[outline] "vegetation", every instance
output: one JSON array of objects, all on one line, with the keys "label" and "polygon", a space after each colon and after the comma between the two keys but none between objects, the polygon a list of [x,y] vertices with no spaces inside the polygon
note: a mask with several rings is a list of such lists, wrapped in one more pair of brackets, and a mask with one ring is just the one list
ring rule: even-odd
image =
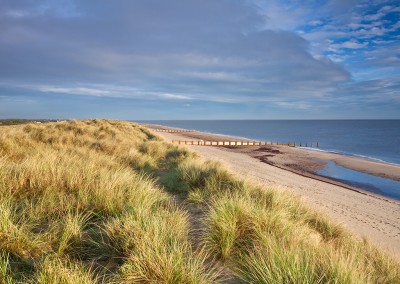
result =
[{"label": "vegetation", "polygon": [[28,119],[0,119],[0,126],[10,125],[14,125],[32,123],[41,123],[54,122],[57,120],[41,119],[34,120]]},{"label": "vegetation", "polygon": [[0,135],[0,283],[216,283],[225,281],[251,283],[400,283],[400,266],[397,261],[379,251],[365,240],[358,240],[339,225],[329,220],[323,215],[306,208],[300,201],[286,193],[272,189],[259,187],[237,178],[217,163],[203,161],[192,152],[165,142],[145,129],[133,123],[104,120],[85,120],[21,125],[1,127]]}]

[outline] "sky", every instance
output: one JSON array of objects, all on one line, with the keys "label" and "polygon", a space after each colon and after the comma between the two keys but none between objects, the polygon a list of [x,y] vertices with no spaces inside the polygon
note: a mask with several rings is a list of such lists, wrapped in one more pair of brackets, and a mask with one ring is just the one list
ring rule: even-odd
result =
[{"label": "sky", "polygon": [[134,0],[0,0],[0,118],[107,118],[133,120],[194,119],[400,119],[400,1],[372,0],[306,0]]}]

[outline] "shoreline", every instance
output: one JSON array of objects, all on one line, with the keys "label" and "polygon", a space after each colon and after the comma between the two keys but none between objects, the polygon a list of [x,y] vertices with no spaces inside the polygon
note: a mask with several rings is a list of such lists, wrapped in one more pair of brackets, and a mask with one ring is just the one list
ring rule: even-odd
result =
[{"label": "shoreline", "polygon": [[[267,147],[272,149],[279,148],[281,154],[285,154],[290,157],[289,161],[299,162],[297,164],[307,164],[300,168],[296,164],[296,168],[292,168],[293,163],[286,163],[275,158],[269,157],[269,159],[262,161],[290,170],[294,170],[324,178],[328,178],[315,173],[314,170],[323,169],[323,160],[330,160],[343,167],[363,173],[400,182],[400,165],[357,155],[335,152],[316,148],[296,147],[292,148],[275,145],[268,145]],[[225,135],[192,130],[191,132],[177,133],[182,138],[188,138],[200,140],[226,141],[227,138],[233,141],[254,141],[248,138]],[[179,128],[155,124],[142,124],[151,129],[159,128],[160,129],[175,129],[184,130]],[[245,148],[235,147],[238,151],[247,152]],[[314,160],[315,165],[311,165],[310,160]],[[355,188],[348,184],[342,182],[342,184]],[[356,188],[365,192],[366,190],[360,188]],[[253,150],[258,146],[254,146]],[[222,147],[229,147],[227,146],[219,146]]]},{"label": "shoreline", "polygon": [[400,164],[386,161],[381,159],[372,157],[355,154],[348,153],[332,150],[326,150],[318,148],[314,148],[295,146],[301,149],[326,153],[344,156],[346,157],[350,157],[357,158],[363,160],[380,163],[389,165],[394,166],[400,167]]},{"label": "shoreline", "polygon": [[[400,202],[395,200],[342,184],[327,178],[324,180],[320,177],[293,169],[281,167],[276,164],[266,163],[259,159],[260,152],[254,151],[253,147],[240,147],[230,148],[226,146],[212,147],[185,145],[180,146],[192,149],[205,159],[220,161],[237,175],[253,182],[262,184],[267,187],[275,188],[290,192],[302,200],[312,208],[327,214],[330,218],[343,225],[356,236],[369,239],[378,247],[400,259]],[[195,139],[202,137],[209,137],[209,134],[197,132],[172,133],[162,132],[153,132],[168,141],[188,138]],[[306,161],[304,167],[319,168],[324,165],[321,161],[308,157],[304,157],[299,160]],[[290,147],[274,146],[269,151],[278,151],[282,152],[286,149],[297,150]],[[281,160],[289,156],[296,157],[293,153],[287,153],[274,156]],[[227,136],[212,136],[221,142]],[[273,152],[263,152],[260,156],[273,154]],[[303,153],[312,151],[298,149]],[[165,129],[175,129],[170,126]],[[271,159],[275,157],[265,157]]]},{"label": "shoreline", "polygon": [[[355,158],[371,162],[375,162],[396,167],[400,167],[400,161],[388,161],[383,158],[375,157],[362,154],[358,154],[335,149],[322,149],[318,147],[307,147],[301,146],[296,143],[296,148],[307,150],[314,151],[331,154],[348,157]],[[211,132],[200,130],[185,128],[171,126],[159,124],[145,123],[136,122],[145,126],[149,126],[149,128],[169,129],[188,130],[197,133],[201,133],[211,137],[219,136],[222,137],[230,138],[234,141],[263,141],[261,142],[267,141],[268,143],[273,142],[273,143],[278,142],[283,142],[284,145],[288,143],[284,141],[266,140],[261,139],[244,137],[240,136]],[[390,178],[391,177],[383,176],[386,178]],[[400,179],[396,180],[400,181]]]}]

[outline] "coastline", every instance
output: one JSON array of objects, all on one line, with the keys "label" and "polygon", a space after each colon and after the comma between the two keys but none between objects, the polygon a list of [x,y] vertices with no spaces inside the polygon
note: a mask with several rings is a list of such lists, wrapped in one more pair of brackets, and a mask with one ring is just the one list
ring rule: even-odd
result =
[{"label": "coastline", "polygon": [[[388,175],[381,169],[382,163],[367,160],[359,165],[360,158],[344,156],[340,157],[336,154],[282,146],[270,146],[261,151],[255,151],[257,147],[215,147],[193,146],[186,145],[205,159],[211,159],[220,161],[237,174],[252,181],[290,192],[302,199],[316,210],[324,212],[333,219],[347,227],[349,231],[360,237],[367,237],[376,245],[400,258],[400,202],[341,183],[337,181],[312,174],[313,171],[324,167],[323,159],[327,159],[325,155],[329,155],[328,159],[335,159],[340,163],[361,168],[366,171]],[[179,133],[153,132],[168,140],[211,139],[215,141],[222,141],[228,138],[238,141],[245,140],[221,135],[216,135],[195,131]],[[391,175],[394,178],[399,179],[400,172],[397,168]],[[150,128],[160,128],[155,125],[145,125]],[[170,127],[162,127],[166,129],[177,129]],[[346,158],[352,160],[346,162]],[[263,155],[266,161],[262,160]]]},{"label": "coastline", "polygon": [[[396,181],[400,181],[400,165],[378,160],[373,160],[372,158],[342,153],[337,153],[316,148],[294,147],[296,148],[272,145],[268,145],[265,153],[270,157],[262,157],[263,152],[260,150],[258,156],[255,150],[257,146],[244,148],[236,147],[232,149],[260,158],[265,158],[261,161],[287,169],[321,177],[313,172],[316,170],[322,169],[326,160],[332,161],[339,165],[349,169],[376,176]],[[251,139],[220,134],[209,133],[194,130],[190,132],[174,133],[183,140],[185,139],[223,141],[229,140],[236,141],[253,141]],[[153,124],[142,124],[151,129],[159,128],[160,129],[182,129],[168,126]],[[277,155],[272,156],[271,151],[275,151]],[[276,150],[280,151],[277,154]]]}]

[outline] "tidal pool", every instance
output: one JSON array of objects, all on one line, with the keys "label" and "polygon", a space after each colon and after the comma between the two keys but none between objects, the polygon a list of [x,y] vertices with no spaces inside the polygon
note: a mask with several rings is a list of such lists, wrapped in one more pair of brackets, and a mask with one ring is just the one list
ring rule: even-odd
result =
[{"label": "tidal pool", "polygon": [[339,165],[332,161],[326,161],[326,165],[324,169],[316,171],[315,173],[322,176],[335,179],[342,182],[355,187],[387,197],[394,198],[392,199],[400,200],[400,182],[360,172],[343,167]]}]

